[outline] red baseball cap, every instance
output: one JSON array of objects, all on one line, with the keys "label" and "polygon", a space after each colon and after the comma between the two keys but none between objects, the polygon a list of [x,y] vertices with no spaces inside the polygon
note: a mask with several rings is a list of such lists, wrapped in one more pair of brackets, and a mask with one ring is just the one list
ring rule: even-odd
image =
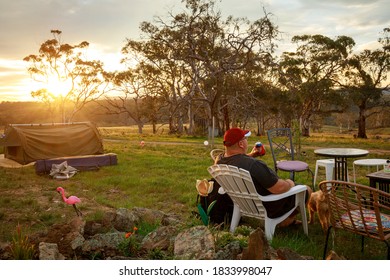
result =
[{"label": "red baseball cap", "polygon": [[228,130],[227,130],[224,135],[224,142],[223,142],[225,146],[231,146],[235,144],[241,140],[245,137],[247,137],[251,135],[251,132],[248,130],[243,130],[239,128],[232,128]]}]

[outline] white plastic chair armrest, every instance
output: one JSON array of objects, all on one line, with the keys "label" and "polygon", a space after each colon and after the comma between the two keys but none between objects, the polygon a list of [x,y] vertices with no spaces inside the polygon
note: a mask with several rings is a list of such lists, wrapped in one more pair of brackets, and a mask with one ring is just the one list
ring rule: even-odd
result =
[{"label": "white plastic chair armrest", "polygon": [[264,196],[262,196],[260,195],[261,200],[264,201],[272,201],[279,200],[286,197],[302,192],[306,191],[307,190],[307,186],[305,185],[297,185],[293,187],[288,191],[284,193],[279,194],[275,194]]}]

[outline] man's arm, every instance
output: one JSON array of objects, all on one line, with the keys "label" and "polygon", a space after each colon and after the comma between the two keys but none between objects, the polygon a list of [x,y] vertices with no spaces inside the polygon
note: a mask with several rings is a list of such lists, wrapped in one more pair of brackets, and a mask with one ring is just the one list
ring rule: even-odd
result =
[{"label": "man's arm", "polygon": [[287,180],[282,179],[278,179],[278,180],[272,187],[268,188],[268,191],[274,194],[277,194],[284,193],[290,190],[295,184],[291,179],[285,179]]}]

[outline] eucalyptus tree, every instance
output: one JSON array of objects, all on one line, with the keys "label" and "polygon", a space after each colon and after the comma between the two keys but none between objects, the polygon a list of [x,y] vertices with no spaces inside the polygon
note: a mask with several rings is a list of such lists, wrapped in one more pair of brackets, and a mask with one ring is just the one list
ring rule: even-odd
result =
[{"label": "eucalyptus tree", "polygon": [[151,84],[149,78],[148,79],[150,73],[147,68],[140,64],[136,68],[112,73],[112,77],[111,81],[113,85],[113,92],[117,93],[110,96],[105,96],[106,103],[100,103],[106,110],[106,114],[124,114],[138,125],[138,132],[142,135],[144,124],[149,121],[148,117],[145,111],[150,104],[144,102],[151,93]]},{"label": "eucalyptus tree", "polygon": [[286,109],[286,105],[288,98],[286,96],[286,92],[282,91],[279,87],[270,81],[263,81],[261,85],[254,90],[254,95],[256,99],[256,104],[254,107],[254,114],[253,114],[256,119],[258,134],[265,134],[266,128],[279,127],[288,127],[291,123],[291,116]]},{"label": "eucalyptus tree", "polygon": [[343,83],[343,85],[349,94],[350,99],[359,109],[358,122],[358,129],[357,138],[367,138],[366,129],[366,122],[367,118],[373,115],[381,113],[383,109],[389,106],[389,101],[383,98],[383,92],[389,89],[389,84],[387,81],[390,68],[390,28],[385,28],[383,31],[383,37],[378,40],[382,44],[382,49],[368,50],[367,49],[355,55],[349,60],[349,67],[345,74],[346,79]]},{"label": "eucalyptus tree", "polygon": [[334,40],[322,35],[304,35],[302,36],[294,36],[291,41],[298,44],[296,52],[286,52],[282,54],[280,64],[280,83],[282,90],[286,91],[286,97],[284,111],[291,120],[296,119],[300,124],[300,129],[303,136],[309,136],[310,121],[314,114],[322,113],[325,111],[342,111],[345,105],[345,100],[335,88],[342,77],[340,76],[350,57],[355,43],[352,38],[345,36],[339,36]]},{"label": "eucalyptus tree", "polygon": [[[139,67],[140,64],[143,69],[149,69],[144,72],[145,78],[137,80],[137,83],[148,82],[149,95],[147,95],[148,102],[155,100],[159,100],[159,106],[163,107],[168,115],[169,132],[183,132],[183,109],[186,103],[186,95],[185,68],[182,62],[176,58],[176,51],[180,48],[181,40],[177,37],[181,35],[170,27],[166,26],[159,27],[147,22],[142,22],[140,28],[146,40],[137,41],[128,38],[125,45],[122,49],[123,59],[123,63],[130,65],[134,63],[139,66],[129,66],[129,72],[133,68]],[[156,108],[153,110],[148,110],[149,113],[156,112]],[[154,96],[152,99],[150,93]],[[154,122],[156,116],[154,113]]]},{"label": "eucalyptus tree", "polygon": [[78,112],[88,103],[98,99],[105,94],[108,84],[108,74],[104,71],[102,62],[95,60],[87,60],[84,56],[83,52],[88,48],[89,43],[85,41],[75,45],[66,44],[61,41],[61,30],[50,30],[54,38],[45,41],[39,48],[39,54],[35,55],[31,54],[23,59],[29,63],[28,71],[32,79],[40,85],[39,89],[31,92],[32,97],[39,99],[47,104],[51,108],[58,103],[62,122],[71,122],[76,113]]},{"label": "eucalyptus tree", "polygon": [[246,127],[246,125],[256,123],[257,125],[257,134],[262,135],[265,131],[266,125],[273,116],[272,108],[276,105],[274,101],[277,92],[273,85],[270,77],[272,66],[270,63],[273,57],[269,57],[269,63],[263,58],[261,63],[256,63],[234,73],[225,75],[225,79],[224,86],[225,90],[220,103],[223,104],[222,109],[220,113],[224,127],[228,128],[229,124],[236,126]]},{"label": "eucalyptus tree", "polygon": [[[228,106],[227,101],[232,101],[238,92],[229,80],[232,77],[239,80],[241,71],[247,70],[269,57],[274,47],[273,40],[278,33],[276,26],[272,23],[267,14],[263,17],[253,22],[245,18],[236,18],[229,16],[226,20],[222,20],[221,13],[214,6],[214,1],[203,1],[187,0],[186,5],[190,12],[181,16],[179,26],[184,26],[183,30],[185,35],[183,60],[191,67],[191,82],[196,91],[196,100],[205,104],[210,125],[214,117],[219,124],[219,112],[224,111],[225,129],[229,128]],[[247,94],[251,91],[241,91],[241,94]]]},{"label": "eucalyptus tree", "polygon": [[169,107],[170,121],[170,127],[174,128],[173,121],[176,120],[176,127],[180,128],[185,116],[188,116],[189,132],[192,132],[194,117],[196,108],[204,110],[210,125],[214,116],[218,121],[221,108],[228,108],[226,104],[227,96],[234,91],[228,87],[227,79],[239,71],[248,68],[251,64],[260,63],[263,56],[269,56],[274,47],[272,40],[277,34],[277,30],[266,14],[263,18],[254,22],[244,19],[237,19],[230,16],[223,22],[220,11],[215,8],[215,1],[209,1],[183,0],[187,9],[178,14],[170,13],[168,19],[156,18],[155,23],[145,22],[141,24],[144,41],[137,41],[128,39],[123,51],[126,61],[131,61],[136,53],[143,63],[151,65],[160,71],[160,75],[156,76],[156,84]]}]

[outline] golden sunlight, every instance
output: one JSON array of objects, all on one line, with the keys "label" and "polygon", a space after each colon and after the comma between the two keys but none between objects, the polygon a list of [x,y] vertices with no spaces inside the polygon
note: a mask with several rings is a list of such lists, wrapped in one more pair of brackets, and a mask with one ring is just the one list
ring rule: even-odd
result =
[{"label": "golden sunlight", "polygon": [[53,76],[49,78],[47,82],[42,82],[32,81],[30,87],[32,91],[36,91],[42,89],[46,89],[52,98],[55,99],[59,97],[65,97],[72,89],[72,83],[70,79],[62,81],[60,80],[56,77]]},{"label": "golden sunlight", "polygon": [[46,88],[50,94],[51,93],[54,97],[58,97],[62,96],[63,97],[67,95],[72,88],[72,84],[70,80],[71,79],[69,79],[62,81],[54,77],[53,78],[49,78],[49,80],[47,84],[42,86],[44,87],[42,88]]}]

